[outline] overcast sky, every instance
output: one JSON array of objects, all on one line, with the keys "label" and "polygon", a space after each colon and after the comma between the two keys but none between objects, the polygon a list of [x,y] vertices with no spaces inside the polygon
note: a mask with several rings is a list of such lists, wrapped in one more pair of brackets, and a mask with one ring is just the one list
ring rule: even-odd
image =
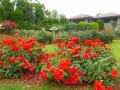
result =
[{"label": "overcast sky", "polygon": [[120,13],[120,0],[37,0],[40,2],[44,4],[47,9],[51,10],[56,9],[59,13],[64,14],[68,17],[76,16],[77,15],[82,14],[86,14],[94,16],[98,13],[102,13],[102,14],[111,12]]}]

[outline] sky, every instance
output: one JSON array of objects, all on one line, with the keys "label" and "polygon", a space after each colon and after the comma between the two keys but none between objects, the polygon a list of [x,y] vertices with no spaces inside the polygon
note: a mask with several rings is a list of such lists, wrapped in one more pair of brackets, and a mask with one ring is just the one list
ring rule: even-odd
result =
[{"label": "sky", "polygon": [[94,16],[98,13],[102,13],[103,14],[112,12],[117,13],[119,13],[120,15],[120,0],[38,0],[39,2],[44,4],[46,8],[50,10],[54,10],[54,9],[58,11],[61,15],[62,14],[66,15],[67,18],[78,15],[83,14],[91,15]]}]

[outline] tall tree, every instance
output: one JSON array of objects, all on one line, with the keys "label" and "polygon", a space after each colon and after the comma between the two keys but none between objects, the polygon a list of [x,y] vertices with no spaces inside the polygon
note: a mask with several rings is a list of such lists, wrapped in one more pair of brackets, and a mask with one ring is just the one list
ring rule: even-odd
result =
[{"label": "tall tree", "polygon": [[5,8],[7,14],[6,15],[6,19],[8,19],[9,21],[11,13],[14,9],[14,5],[11,1],[10,3],[10,0],[1,0],[1,3]]},{"label": "tall tree", "polygon": [[33,3],[34,13],[35,19],[35,23],[38,23],[44,20],[44,14],[45,8],[43,4],[37,3]]},{"label": "tall tree", "polygon": [[68,22],[67,17],[66,19],[65,15],[61,14],[60,17],[60,24],[67,24]]},{"label": "tall tree", "polygon": [[16,8],[17,8],[23,12],[24,16],[24,20],[27,22],[33,22],[34,20],[33,21],[34,18],[33,11],[31,3],[30,3],[26,0],[16,0]]},{"label": "tall tree", "polygon": [[18,9],[17,9],[11,12],[11,20],[16,22],[17,23],[23,23],[24,21],[24,15],[22,11]]},{"label": "tall tree", "polygon": [[6,18],[6,12],[4,6],[3,7],[0,3],[0,22],[5,20]]}]

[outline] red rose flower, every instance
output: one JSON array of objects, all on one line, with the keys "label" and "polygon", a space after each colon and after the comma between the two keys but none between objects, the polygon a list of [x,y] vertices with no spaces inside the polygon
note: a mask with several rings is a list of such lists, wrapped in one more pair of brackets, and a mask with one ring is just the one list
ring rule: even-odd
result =
[{"label": "red rose flower", "polygon": [[87,79],[90,79],[92,77],[88,76],[87,75]]},{"label": "red rose flower", "polygon": [[109,90],[114,90],[113,86],[110,86],[106,89]]},{"label": "red rose flower", "polygon": [[2,63],[2,66],[5,67],[8,65],[6,63]]},{"label": "red rose flower", "polygon": [[56,69],[52,72],[55,80],[63,80],[63,71],[59,70],[60,69]]},{"label": "red rose flower", "polygon": [[78,69],[74,67],[71,67],[69,73],[72,74],[72,75],[77,73]]},{"label": "red rose flower", "polygon": [[39,72],[41,73],[39,74],[42,79],[47,79],[48,78],[46,74],[46,72],[48,71],[44,70]]},{"label": "red rose flower", "polygon": [[83,56],[84,60],[88,59],[88,57],[87,53],[84,53]]},{"label": "red rose flower", "polygon": [[60,60],[59,68],[63,70],[63,71],[67,71],[69,69],[70,63],[71,65],[70,59],[64,59]]},{"label": "red rose flower", "polygon": [[21,55],[17,57],[17,59],[19,62],[23,59],[23,55]]},{"label": "red rose flower", "polygon": [[16,45],[14,45],[11,47],[12,51],[18,51],[19,49],[20,48]]},{"label": "red rose flower", "polygon": [[113,69],[110,76],[112,76],[110,77],[114,79],[118,77],[118,75],[117,77],[118,71],[115,69]]},{"label": "red rose flower", "polygon": [[15,58],[11,57],[10,56],[9,60],[11,63],[15,63]]},{"label": "red rose flower", "polygon": [[92,41],[90,40],[86,40],[85,43],[85,45],[90,46],[92,45]]},{"label": "red rose flower", "polygon": [[72,75],[72,77],[71,75],[69,79],[71,83],[72,84],[77,84],[79,81],[79,79],[77,75]]},{"label": "red rose flower", "polygon": [[80,71],[78,73],[81,77],[82,75],[83,77],[84,73]]}]

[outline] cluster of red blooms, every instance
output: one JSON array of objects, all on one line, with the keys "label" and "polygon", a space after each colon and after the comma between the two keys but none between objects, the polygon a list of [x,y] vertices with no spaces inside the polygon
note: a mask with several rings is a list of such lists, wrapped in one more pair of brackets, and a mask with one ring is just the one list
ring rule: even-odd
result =
[{"label": "cluster of red blooms", "polygon": [[59,68],[63,70],[63,71],[67,71],[69,68],[71,63],[69,59],[63,59],[65,60],[60,60]]},{"label": "cluster of red blooms", "polygon": [[[23,40],[20,38],[14,38],[11,36],[9,36],[9,37],[2,40],[2,45],[7,48],[11,48],[11,50],[12,52],[21,51],[23,50],[24,51],[27,53],[32,53],[33,51],[33,49],[32,49],[35,44],[37,44],[41,47],[45,47],[44,46],[41,42],[41,44],[36,42],[34,39],[29,39],[31,38],[24,40]],[[28,62],[30,61],[26,59],[23,58],[25,58],[24,55],[18,53],[18,57],[10,57],[9,56],[8,61],[13,64],[16,63],[21,62],[24,64],[20,65],[24,68],[28,68],[30,71],[34,71],[34,63],[30,62],[32,61]],[[4,62],[4,60],[0,59],[0,63],[1,63],[3,67],[6,67],[8,63]],[[37,63],[39,63],[41,60],[43,56],[41,54],[40,58],[38,55],[36,58]]]},{"label": "cluster of red blooms", "polygon": [[[61,59],[58,66],[60,68],[58,69],[54,67],[51,67],[50,63],[47,63],[47,68],[49,71],[50,72],[51,72],[55,80],[63,80],[64,77],[63,72],[64,71],[69,72],[70,75],[69,80],[64,80],[64,84],[66,85],[75,84],[79,82],[78,74],[79,76],[83,76],[85,74],[83,72],[79,71],[78,70],[76,67],[70,67],[71,63],[70,59]],[[43,79],[47,79],[48,77],[46,73],[46,70],[42,70],[44,71],[40,71],[40,77]],[[89,78],[88,77],[91,77],[89,76],[87,77],[85,78],[91,79]]]},{"label": "cluster of red blooms", "polygon": [[111,77],[112,78],[114,79],[119,77],[117,75],[118,73],[119,72],[115,69],[113,69],[110,75]]},{"label": "cluster of red blooms", "polygon": [[[80,78],[86,78],[86,80],[90,81],[92,75],[87,75],[86,77],[86,73],[78,68],[78,67],[73,64],[74,60],[79,60],[79,58],[83,58],[83,60],[87,60],[88,58],[92,60],[92,59],[97,58],[101,55],[102,55],[100,51],[99,53],[99,47],[106,51],[106,50],[110,50],[104,43],[97,39],[93,40],[95,41],[90,40],[86,40],[84,44],[82,43],[81,42],[79,38],[73,37],[68,41],[69,42],[63,41],[62,43],[60,39],[56,39],[54,42],[61,50],[62,51],[58,51],[55,55],[55,53],[51,53],[51,54],[46,53],[44,57],[44,61],[46,66],[43,71],[40,71],[40,77],[43,79],[48,79],[49,77],[49,73],[51,73],[53,77],[54,80],[59,80],[63,81],[65,85],[69,85],[76,84],[80,81]],[[106,87],[102,85],[102,82],[98,82],[96,79],[94,86],[95,90],[113,90],[113,86]],[[113,69],[109,76],[109,74],[105,72],[103,72],[102,78],[110,77],[114,79],[117,78],[117,74],[118,74],[117,70]],[[55,66],[50,62],[51,58],[53,61],[54,59],[53,57],[57,58],[55,60],[59,58],[60,57],[59,63],[55,64]],[[70,55],[70,59],[64,59],[66,58],[60,59],[63,57],[69,57]],[[67,76],[64,75],[64,73],[67,73]],[[85,48],[81,46],[85,45]]]},{"label": "cluster of red blooms", "polygon": [[10,33],[10,30],[13,29],[17,29],[18,27],[15,23],[15,22],[7,20],[5,20],[2,24],[2,26],[1,27],[8,30],[8,33]]},{"label": "cluster of red blooms", "polygon": [[94,84],[94,86],[95,90],[114,90],[113,86],[110,86],[106,88],[106,87],[102,85],[104,84],[100,81],[98,81],[96,80]]}]

